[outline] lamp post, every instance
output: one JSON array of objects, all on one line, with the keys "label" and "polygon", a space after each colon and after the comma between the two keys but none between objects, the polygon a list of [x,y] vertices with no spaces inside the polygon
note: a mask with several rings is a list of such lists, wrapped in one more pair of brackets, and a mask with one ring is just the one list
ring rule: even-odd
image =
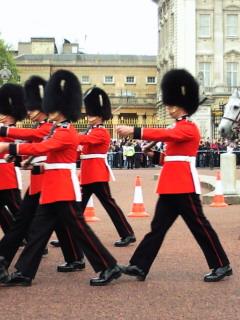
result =
[{"label": "lamp post", "polygon": [[0,71],[0,77],[3,83],[3,84],[7,83],[10,78],[11,78],[12,74],[12,73],[8,68],[8,67],[7,63],[4,63],[3,67]]}]

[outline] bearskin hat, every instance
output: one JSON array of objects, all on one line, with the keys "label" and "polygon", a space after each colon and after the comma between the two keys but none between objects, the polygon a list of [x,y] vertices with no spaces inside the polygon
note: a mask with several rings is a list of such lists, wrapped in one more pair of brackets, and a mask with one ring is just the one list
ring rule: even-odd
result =
[{"label": "bearskin hat", "polygon": [[24,103],[24,94],[22,86],[15,84],[10,83],[6,83],[1,87],[0,92],[0,114],[11,116],[17,121],[19,121],[23,120],[26,116],[26,109]]},{"label": "bearskin hat", "polygon": [[81,86],[79,81],[77,77],[71,72],[67,70],[58,70],[51,76],[45,87],[45,92],[43,100],[43,111],[48,114],[57,111],[62,113],[68,120],[72,121],[76,121],[80,118],[82,103],[82,95]]},{"label": "bearskin hat", "polygon": [[197,111],[199,104],[199,87],[197,82],[193,76],[189,72],[184,69],[172,69],[166,73],[163,77],[161,82],[162,98],[163,103],[167,105],[174,106],[179,106],[185,109],[188,114],[191,115]]},{"label": "bearskin hat", "polygon": [[111,108],[111,103],[109,98],[106,92],[100,88],[95,86],[91,88],[86,91],[83,98],[86,110],[87,115],[92,116],[97,116],[102,117],[103,120],[108,120],[112,117]]},{"label": "bearskin hat", "polygon": [[25,82],[24,89],[24,99],[26,108],[30,111],[37,110],[42,111],[42,103],[46,82],[47,81],[42,78],[38,76],[32,76]]}]

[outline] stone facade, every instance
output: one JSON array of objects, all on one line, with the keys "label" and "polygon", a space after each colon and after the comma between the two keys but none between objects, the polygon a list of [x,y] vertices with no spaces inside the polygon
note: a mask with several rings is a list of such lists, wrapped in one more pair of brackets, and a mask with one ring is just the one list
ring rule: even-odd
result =
[{"label": "stone facade", "polygon": [[[158,77],[160,81],[163,74],[172,67],[179,68],[185,68],[191,72],[199,81],[202,93],[208,96],[209,99],[205,106],[210,106],[213,118],[215,110],[218,114],[220,109],[216,105],[217,101],[226,102],[233,89],[240,86],[240,14],[240,0],[153,0],[158,6],[159,34],[159,49],[157,63]],[[213,134],[210,122],[204,131]],[[158,96],[159,103],[161,101],[161,94],[159,91]],[[163,110],[159,113],[163,115]]]},{"label": "stone facade", "polygon": [[78,45],[69,43],[66,39],[63,45],[62,53],[58,53],[56,47],[54,38],[32,38],[30,43],[20,43],[18,55],[15,58],[20,77],[21,83],[23,83],[33,74],[41,76],[47,80],[52,73],[59,69],[68,69],[75,73],[78,77],[82,85],[83,92],[93,85],[103,88],[109,95],[112,101],[115,123],[119,119],[123,120],[129,118],[134,119],[140,123],[148,122],[157,116],[156,96],[157,88],[157,79],[156,56],[132,55],[113,55],[87,54],[78,52]]}]

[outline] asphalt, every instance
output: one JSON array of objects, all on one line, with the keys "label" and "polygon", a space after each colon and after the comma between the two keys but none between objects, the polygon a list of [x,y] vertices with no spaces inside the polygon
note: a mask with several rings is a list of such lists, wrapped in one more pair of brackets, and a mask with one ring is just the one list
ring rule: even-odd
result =
[{"label": "asphalt", "polygon": [[[47,257],[42,259],[38,274],[31,287],[4,288],[0,287],[0,320],[86,320],[146,320],[196,320],[200,319],[215,320],[240,320],[240,210],[239,205],[230,205],[225,208],[213,208],[208,205],[204,205],[204,212],[217,232],[228,255],[233,269],[233,276],[217,283],[203,283],[203,275],[209,271],[204,256],[181,218],[177,220],[169,232],[145,282],[139,282],[132,278],[124,276],[105,287],[89,287],[89,279],[96,275],[88,262],[85,271],[68,274],[61,274],[56,272],[56,265],[64,261],[60,250],[49,245],[49,253]],[[156,182],[153,176],[159,172],[158,168],[152,169],[114,170],[116,181],[110,184],[113,196],[121,207],[127,216],[132,208],[136,176],[140,176],[142,188],[144,207],[151,217],[143,218],[128,218],[135,232],[137,239],[137,243],[125,248],[117,248],[113,246],[113,242],[118,239],[118,235],[108,216],[99,203],[97,199],[93,198],[96,215],[101,220],[90,225],[105,245],[117,259],[120,264],[127,264],[138,243],[149,229],[157,197],[155,193]],[[216,170],[200,169],[199,175],[216,176]],[[25,188],[28,180],[26,172],[24,176]],[[206,194],[210,191],[204,188],[202,193]],[[238,179],[240,179],[240,169],[238,169]],[[17,256],[22,252],[20,248]],[[15,270],[12,264],[11,271]]]}]

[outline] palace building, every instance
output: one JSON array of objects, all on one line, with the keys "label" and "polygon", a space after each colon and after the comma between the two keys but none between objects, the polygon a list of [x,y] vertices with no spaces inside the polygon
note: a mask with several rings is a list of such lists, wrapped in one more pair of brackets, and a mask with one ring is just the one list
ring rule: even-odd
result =
[{"label": "palace building", "polygon": [[[157,90],[157,69],[156,56],[134,55],[96,54],[89,54],[79,51],[79,45],[65,40],[62,47],[61,53],[59,53],[54,38],[31,38],[31,42],[19,42],[15,59],[20,77],[20,82],[23,84],[28,77],[34,74],[41,76],[47,80],[53,72],[59,69],[67,69],[75,73],[81,82],[83,93],[90,87],[95,85],[104,89],[109,95],[112,103],[113,111],[112,123],[132,123],[142,125],[157,122],[158,111],[156,94]],[[84,121],[84,113],[82,116]]]},{"label": "palace building", "polygon": [[[240,86],[240,0],[152,0],[157,4],[158,18],[159,49],[157,56],[157,61],[158,81],[160,81],[163,74],[171,68],[185,68],[193,74],[198,80],[201,86],[202,93],[208,97],[207,101],[199,110],[195,117],[201,129],[203,136],[212,138],[216,138],[218,134],[217,127],[222,116],[224,105],[235,88]],[[158,91],[158,102],[160,109],[160,117],[164,119],[164,108],[161,108],[161,93]]]}]

